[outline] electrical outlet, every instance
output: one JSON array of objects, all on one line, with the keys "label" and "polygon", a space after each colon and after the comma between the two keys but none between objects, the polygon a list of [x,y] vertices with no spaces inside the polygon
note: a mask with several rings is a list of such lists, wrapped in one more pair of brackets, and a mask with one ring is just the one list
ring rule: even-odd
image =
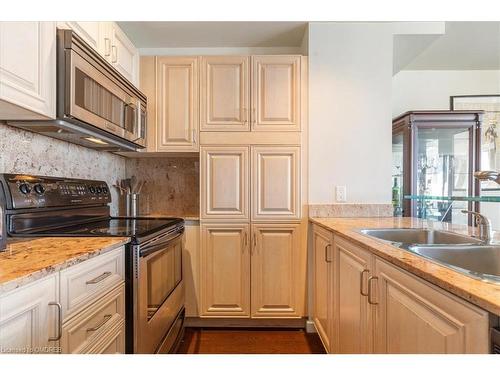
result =
[{"label": "electrical outlet", "polygon": [[346,202],[347,199],[346,194],[346,186],[344,185],[340,186],[336,186],[335,188],[336,200],[338,202]]}]

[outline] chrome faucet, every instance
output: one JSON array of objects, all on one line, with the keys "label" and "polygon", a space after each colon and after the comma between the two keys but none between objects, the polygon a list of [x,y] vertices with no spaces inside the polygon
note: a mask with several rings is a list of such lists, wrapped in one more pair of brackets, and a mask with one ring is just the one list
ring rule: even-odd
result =
[{"label": "chrome faucet", "polygon": [[492,230],[491,221],[485,216],[477,212],[465,210],[460,211],[465,214],[469,214],[474,216],[475,217],[475,221],[479,231],[479,236],[478,236],[483,242],[487,243],[491,242],[492,236]]},{"label": "chrome faucet", "polygon": [[474,177],[480,181],[486,181],[488,180],[496,182],[498,184],[500,184],[500,173],[495,171],[477,171],[475,172],[474,173]]}]

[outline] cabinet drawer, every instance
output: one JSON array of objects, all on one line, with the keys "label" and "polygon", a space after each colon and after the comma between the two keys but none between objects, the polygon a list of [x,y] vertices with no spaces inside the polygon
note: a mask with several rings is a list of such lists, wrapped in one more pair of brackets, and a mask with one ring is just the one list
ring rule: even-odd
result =
[{"label": "cabinet drawer", "polygon": [[125,353],[125,325],[124,321],[120,321],[115,324],[106,332],[105,336],[99,338],[98,340],[90,342],[89,344],[81,348],[83,350],[78,352],[81,354],[121,354]]},{"label": "cabinet drawer", "polygon": [[117,324],[123,323],[124,319],[124,301],[125,297],[124,282],[91,306],[79,314],[63,326],[63,335],[61,341],[62,353],[76,353],[81,352],[92,343],[97,341],[108,335]]},{"label": "cabinet drawer", "polygon": [[124,280],[124,246],[120,248],[96,257],[61,272],[61,302],[63,310],[64,321],[67,321],[71,316],[88,303],[95,300],[100,295],[104,294]]}]

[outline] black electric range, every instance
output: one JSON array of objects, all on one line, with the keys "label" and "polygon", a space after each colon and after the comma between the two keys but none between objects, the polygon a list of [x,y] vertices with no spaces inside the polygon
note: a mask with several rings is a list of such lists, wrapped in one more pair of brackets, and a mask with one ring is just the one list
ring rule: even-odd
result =
[{"label": "black electric range", "polygon": [[184,230],[184,220],[180,218],[114,217],[110,215],[111,192],[106,182],[102,181],[27,175],[21,174],[0,174],[0,252],[6,237],[129,237],[131,241],[125,246],[126,332],[126,353],[164,353],[174,351],[182,336],[184,317],[184,293],[182,269],[182,241]]}]

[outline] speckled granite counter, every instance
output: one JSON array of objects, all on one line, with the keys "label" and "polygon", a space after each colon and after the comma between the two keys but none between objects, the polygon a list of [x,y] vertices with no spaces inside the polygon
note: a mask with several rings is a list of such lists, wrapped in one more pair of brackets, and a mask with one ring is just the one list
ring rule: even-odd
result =
[{"label": "speckled granite counter", "polygon": [[[373,239],[356,231],[365,228],[425,228],[442,229],[464,234],[473,235],[473,228],[453,225],[445,223],[433,223],[413,218],[310,218],[310,221],[332,231],[333,232],[370,251],[376,255],[472,303],[500,317],[500,285],[477,280],[450,269],[379,240]],[[499,233],[495,233],[495,239],[500,240]]]},{"label": "speckled granite counter", "polygon": [[0,293],[11,290],[48,275],[114,249],[128,242],[130,238],[122,237],[48,237],[50,238],[18,239],[10,241],[5,252],[0,252]]}]

